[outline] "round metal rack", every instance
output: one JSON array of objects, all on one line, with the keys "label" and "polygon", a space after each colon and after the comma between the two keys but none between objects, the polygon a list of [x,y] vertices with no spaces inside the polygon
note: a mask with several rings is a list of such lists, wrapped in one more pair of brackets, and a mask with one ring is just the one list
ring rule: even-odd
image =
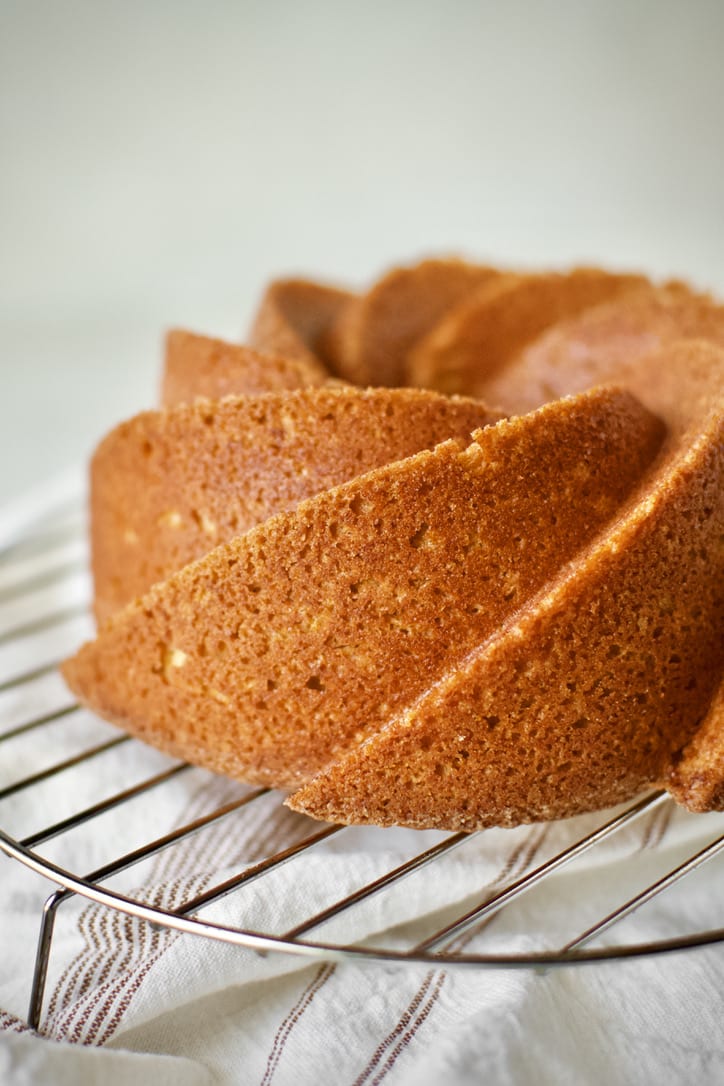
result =
[{"label": "round metal rack", "polygon": [[[392,868],[300,920],[296,917],[282,934],[244,928],[203,918],[205,908],[253,883],[263,889],[272,874],[349,829],[306,821],[306,833],[170,908],[107,887],[108,880],[216,824],[246,817],[262,802],[274,801],[267,789],[250,789],[115,857],[88,873],[49,859],[45,845],[112,812],[122,820],[125,806],[140,797],[160,792],[187,772],[200,772],[182,763],[169,763],[164,768],[24,835],[0,830],[0,851],[48,880],[54,887],[42,910],[28,1019],[32,1029],[40,1026],[54,927],[61,903],[77,896],[155,925],[268,953],[274,951],[317,959],[407,963],[418,962],[449,966],[546,969],[684,950],[724,941],[724,928],[712,928],[649,941],[615,945],[590,945],[604,932],[724,850],[724,833],[716,836],[579,931],[575,925],[561,945],[534,953],[505,949],[481,953],[470,950],[470,940],[486,922],[557,874],[563,867],[645,818],[674,806],[665,793],[654,792],[621,810],[602,814],[596,826],[579,835],[571,823],[570,840],[541,863],[512,872],[494,889],[482,887],[477,899],[411,945],[398,950],[355,935],[353,920],[349,922],[350,939],[342,943],[320,940],[318,929],[331,920],[352,915],[353,907],[386,893],[416,872],[433,867],[472,838],[464,833],[447,834]],[[80,504],[75,502],[37,517],[16,541],[0,551],[0,696],[31,689],[56,671],[60,658],[43,650],[44,636],[53,630],[54,641],[68,629],[61,656],[72,653],[78,638],[73,624],[82,621],[87,608],[87,585],[58,604],[55,589],[82,575],[85,563]],[[0,787],[0,826],[6,804],[76,770],[93,774],[94,761],[123,745],[141,744],[127,736],[111,733],[99,721],[99,738],[79,751],[30,770],[24,757],[22,773]],[[42,751],[44,734],[81,711],[58,686],[57,702],[33,718],[6,723],[0,699],[0,746],[21,737],[37,740],[33,746]]]}]

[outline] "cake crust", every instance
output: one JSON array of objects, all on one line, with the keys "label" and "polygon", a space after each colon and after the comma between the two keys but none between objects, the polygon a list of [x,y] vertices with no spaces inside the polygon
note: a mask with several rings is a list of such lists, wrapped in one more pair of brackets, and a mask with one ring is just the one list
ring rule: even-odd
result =
[{"label": "cake crust", "polygon": [[313,358],[288,358],[262,353],[251,348],[178,329],[167,334],[161,394],[161,406],[170,407],[193,402],[197,399],[218,400],[230,395],[257,395],[269,392],[319,386],[329,382],[329,375],[322,365]]},{"label": "cake crust", "polygon": [[302,279],[291,278],[273,281],[263,295],[249,335],[250,345],[258,350],[288,359],[305,362],[314,367],[323,364],[333,378],[338,375],[328,366],[323,345],[327,334],[342,310],[355,298],[352,292]]},{"label": "cake crust", "polygon": [[157,583],[227,540],[311,496],[392,461],[401,460],[451,437],[463,439],[501,417],[477,401],[413,389],[363,390],[347,386],[277,392],[254,397],[230,397],[218,402],[202,401],[164,411],[143,413],[118,427],[99,445],[91,464],[91,544],[96,616],[100,622]]}]

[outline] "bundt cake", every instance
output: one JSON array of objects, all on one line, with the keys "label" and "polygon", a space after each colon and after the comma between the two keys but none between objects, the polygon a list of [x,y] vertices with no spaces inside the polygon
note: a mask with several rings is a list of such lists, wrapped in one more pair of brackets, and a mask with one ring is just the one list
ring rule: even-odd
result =
[{"label": "bundt cake", "polygon": [[[712,300],[676,282],[657,286],[642,277],[579,269],[568,274],[526,275],[444,259],[393,271],[362,296],[296,279],[273,283],[265,294],[249,349],[177,331],[168,338],[163,408],[120,425],[98,448],[92,467],[91,519],[98,636],[63,666],[67,682],[85,705],[163,750],[243,780],[289,790],[288,805],[325,820],[468,830],[562,817],[616,803],[656,784],[694,811],[724,808],[724,313]],[[396,387],[422,382],[443,391]]]}]

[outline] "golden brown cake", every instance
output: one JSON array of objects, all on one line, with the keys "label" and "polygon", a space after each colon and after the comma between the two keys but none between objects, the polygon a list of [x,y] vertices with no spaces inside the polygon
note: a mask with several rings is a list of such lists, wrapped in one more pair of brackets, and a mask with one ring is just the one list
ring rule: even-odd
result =
[{"label": "golden brown cake", "polygon": [[[65,665],[66,678],[83,703],[162,749],[244,780],[295,790],[288,804],[322,819],[460,829],[560,817],[618,802],[660,784],[694,811],[724,807],[724,727],[721,687],[724,664],[724,354],[721,309],[679,283],[657,288],[641,277],[578,270],[566,276],[513,274],[443,260],[393,272],[360,297],[298,280],[272,284],[255,327],[254,346],[282,357],[267,377],[313,385],[148,413],[119,428],[100,448],[94,464],[93,527],[99,614],[112,614],[95,639]],[[443,388],[457,382],[513,416],[502,419],[482,403],[396,389],[369,391],[318,385],[337,376],[418,381],[425,363]],[[179,344],[187,390],[233,376],[242,350],[200,339]],[[252,353],[238,368],[264,383],[265,360]]]},{"label": "golden brown cake", "polygon": [[100,444],[91,464],[91,528],[96,617],[100,622],[153,585],[218,545],[308,497],[389,462],[402,459],[451,437],[463,437],[501,417],[479,402],[413,389],[362,389],[341,387],[271,393],[254,397],[229,397],[215,404],[207,400],[169,410],[143,413],[118,427]]},{"label": "golden brown cake", "polygon": [[[292,787],[307,780],[348,747],[375,731],[523,607],[615,513],[657,454],[663,435],[663,426],[625,393],[605,389],[545,406],[541,411],[476,431],[472,444],[455,440],[360,476],[269,520],[182,570],[108,622],[98,638],[66,666],[66,676],[88,705],[132,731],[223,772],[277,787]],[[550,495],[542,509],[539,493]]]}]

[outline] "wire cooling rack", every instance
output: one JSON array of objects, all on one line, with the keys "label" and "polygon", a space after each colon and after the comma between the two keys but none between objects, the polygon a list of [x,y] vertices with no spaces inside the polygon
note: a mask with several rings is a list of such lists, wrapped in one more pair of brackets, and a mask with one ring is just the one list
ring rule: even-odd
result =
[{"label": "wire cooling rack", "polygon": [[[665,793],[654,792],[623,808],[605,814],[582,834],[576,820],[564,825],[569,839],[541,863],[491,891],[489,885],[440,922],[412,945],[398,950],[354,935],[354,908],[387,893],[422,869],[434,869],[446,856],[482,835],[440,834],[420,851],[301,920],[297,916],[282,933],[244,928],[203,918],[204,909],[254,883],[263,890],[277,869],[315,851],[334,836],[355,831],[304,819],[303,832],[282,847],[168,908],[106,886],[106,882],[218,824],[244,818],[261,803],[275,802],[268,789],[249,789],[107,861],[90,872],[79,872],[71,861],[61,864],[47,855],[47,844],[112,814],[122,820],[125,806],[142,797],[160,794],[184,774],[204,772],[180,763],[165,764],[160,771],[155,767],[133,783],[55,818],[29,834],[0,830],[0,850],[55,885],[42,910],[28,1019],[31,1028],[39,1028],[55,922],[62,902],[81,897],[155,925],[253,949],[262,954],[273,951],[330,960],[443,963],[449,966],[544,969],[695,948],[724,941],[724,928],[688,929],[683,917],[676,935],[639,942],[592,946],[609,929],[724,850],[724,832],[698,846],[613,908],[606,908],[581,930],[575,926],[581,910],[573,909],[570,933],[552,949],[520,951],[513,942],[485,953],[471,953],[465,936],[534,890],[556,878],[563,868],[653,813],[674,806]],[[35,520],[18,539],[0,548],[0,754],[17,739],[29,740],[31,749],[16,761],[0,762],[11,776],[0,787],[0,828],[9,804],[80,771],[92,776],[96,762],[121,746],[135,746],[158,758],[156,752],[100,723],[82,747],[46,763],[47,736],[81,712],[59,682],[35,701],[31,695],[53,676],[59,663],[91,629],[86,618],[88,593],[83,520],[79,502],[73,501]],[[346,942],[321,942],[316,930],[341,915],[349,918]],[[42,705],[42,711],[19,721],[5,715],[16,694],[23,694],[23,703]],[[724,829],[724,816],[708,816],[707,828]],[[71,584],[72,592],[57,591]]]}]

